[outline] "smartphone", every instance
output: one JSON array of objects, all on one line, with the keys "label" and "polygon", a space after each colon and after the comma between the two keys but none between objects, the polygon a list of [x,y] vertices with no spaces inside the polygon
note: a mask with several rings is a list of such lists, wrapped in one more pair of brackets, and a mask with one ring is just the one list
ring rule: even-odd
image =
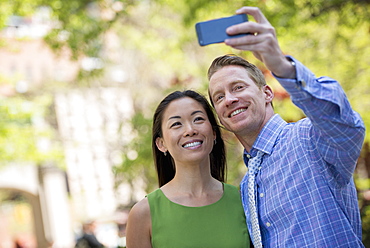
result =
[{"label": "smartphone", "polygon": [[217,19],[202,22],[198,22],[195,26],[199,44],[203,46],[211,44],[224,42],[225,39],[231,38],[242,37],[248,34],[240,34],[231,36],[226,33],[226,29],[231,26],[237,24],[248,21],[248,16],[245,14],[239,14],[228,17]]}]

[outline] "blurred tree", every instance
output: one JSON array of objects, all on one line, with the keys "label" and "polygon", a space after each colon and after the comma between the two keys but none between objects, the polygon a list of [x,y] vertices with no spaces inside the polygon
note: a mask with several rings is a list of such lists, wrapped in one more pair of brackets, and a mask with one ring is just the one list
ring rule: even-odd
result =
[{"label": "blurred tree", "polygon": [[1,99],[0,108],[0,167],[10,162],[27,162],[31,161],[38,164],[48,160],[58,161],[60,165],[63,165],[62,160],[62,154],[55,136],[55,130],[48,125],[45,121],[44,116],[50,114],[48,106],[50,106],[52,99],[48,96],[43,96],[33,97],[28,99],[23,96],[14,96],[10,98]]},{"label": "blurred tree", "polygon": [[[370,0],[268,0],[264,1],[180,0],[151,0],[145,1],[121,0],[75,0],[71,1],[51,0],[0,0],[0,29],[9,24],[8,17],[12,15],[29,16],[40,6],[47,6],[56,25],[44,39],[57,52],[65,48],[70,49],[74,59],[84,57],[102,58],[107,67],[116,65],[125,70],[129,78],[121,85],[130,89],[135,102],[135,110],[137,114],[132,123],[137,135],[129,147],[123,148],[123,163],[115,169],[118,177],[128,180],[136,175],[142,175],[148,190],[156,186],[156,182],[150,144],[151,117],[155,107],[169,90],[191,88],[207,94],[206,72],[209,65],[216,56],[227,53],[233,53],[243,56],[260,67],[276,93],[274,104],[276,111],[289,121],[295,121],[303,117],[303,113],[293,105],[284,91],[271,76],[264,66],[249,53],[231,49],[222,44],[200,47],[197,43],[194,26],[195,22],[232,15],[240,6],[249,5],[259,7],[276,30],[283,51],[294,56],[305,64],[317,75],[327,75],[340,81],[347,94],[354,109],[360,113],[364,119],[366,126],[370,127],[370,77],[370,48],[369,44],[370,30],[369,8]],[[229,157],[229,182],[236,182],[245,169],[241,161],[241,148],[231,135],[226,132]],[[109,49],[107,42],[112,40],[111,32],[115,33],[119,40],[118,44],[111,52],[114,56],[107,56]],[[363,183],[361,177],[355,179],[362,191],[370,188],[366,175]],[[96,82],[100,84],[110,84],[109,78],[103,77]],[[365,205],[363,218],[370,219],[369,209]],[[85,76],[103,71],[94,70],[80,75]],[[366,143],[370,142],[370,128],[367,128]],[[360,161],[364,161],[367,153],[363,152]],[[6,41],[0,39],[0,47]],[[7,115],[4,120],[11,118]]]},{"label": "blurred tree", "polygon": [[[133,126],[135,139],[131,143],[129,147],[125,147],[123,151],[123,163],[113,168],[116,176],[116,185],[118,186],[122,183],[128,183],[134,189],[138,181],[138,174],[139,178],[145,186],[145,190],[148,192],[152,191],[157,185],[157,177],[154,169],[154,165],[152,157],[151,134],[152,120],[144,117],[141,113],[137,113],[132,119],[132,124]],[[131,199],[134,204],[136,199]]]},{"label": "blurred tree", "polygon": [[101,51],[103,47],[103,36],[110,28],[112,24],[119,20],[121,16],[126,15],[126,8],[136,2],[132,0],[117,1],[111,0],[73,0],[69,1],[53,0],[15,0],[11,1],[5,0],[0,0],[0,4],[2,7],[0,11],[0,30],[9,25],[17,25],[17,22],[13,22],[8,18],[18,16],[31,18],[34,13],[40,8],[49,8],[54,24],[50,32],[45,37],[46,42],[57,52],[64,48],[69,48],[72,52],[72,58],[76,59],[81,56],[98,57],[101,55]]}]

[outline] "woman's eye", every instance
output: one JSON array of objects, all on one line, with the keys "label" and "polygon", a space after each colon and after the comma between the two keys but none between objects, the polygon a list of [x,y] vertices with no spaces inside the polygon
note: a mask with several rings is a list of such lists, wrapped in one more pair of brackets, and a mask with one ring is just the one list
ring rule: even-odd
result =
[{"label": "woman's eye", "polygon": [[197,117],[196,116],[195,121],[203,121],[206,120],[202,117]]},{"label": "woman's eye", "polygon": [[181,123],[180,122],[176,122],[174,123],[169,127],[175,127],[181,125]]}]

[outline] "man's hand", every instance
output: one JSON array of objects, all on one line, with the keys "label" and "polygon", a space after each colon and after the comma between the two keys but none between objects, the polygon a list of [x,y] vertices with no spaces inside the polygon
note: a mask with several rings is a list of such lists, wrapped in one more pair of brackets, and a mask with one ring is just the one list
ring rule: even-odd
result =
[{"label": "man's hand", "polygon": [[227,29],[227,34],[232,35],[246,33],[252,34],[238,38],[228,39],[224,43],[236,49],[249,51],[253,52],[254,56],[265,64],[267,68],[277,76],[283,78],[295,78],[295,69],[291,62],[287,60],[287,59],[281,50],[277,39],[275,29],[269,22],[259,9],[255,7],[243,7],[235,12],[238,14],[247,14],[253,16],[256,22],[246,22],[232,26]]}]

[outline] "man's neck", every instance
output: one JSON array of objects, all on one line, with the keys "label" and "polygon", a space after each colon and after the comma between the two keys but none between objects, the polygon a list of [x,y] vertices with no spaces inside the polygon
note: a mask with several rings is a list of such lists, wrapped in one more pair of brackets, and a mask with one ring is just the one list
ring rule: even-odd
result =
[{"label": "man's neck", "polygon": [[249,153],[254,143],[258,136],[258,134],[254,137],[250,136],[246,137],[247,136],[240,136],[236,134],[235,135],[236,137],[247,152]]},{"label": "man's neck", "polygon": [[248,131],[241,133],[234,133],[234,134],[239,141],[248,153],[249,153],[258,137],[261,132],[265,126],[266,124],[274,115],[275,114],[272,108],[272,106],[266,113],[266,114],[265,118],[263,122],[259,127],[259,128],[253,131]]}]

